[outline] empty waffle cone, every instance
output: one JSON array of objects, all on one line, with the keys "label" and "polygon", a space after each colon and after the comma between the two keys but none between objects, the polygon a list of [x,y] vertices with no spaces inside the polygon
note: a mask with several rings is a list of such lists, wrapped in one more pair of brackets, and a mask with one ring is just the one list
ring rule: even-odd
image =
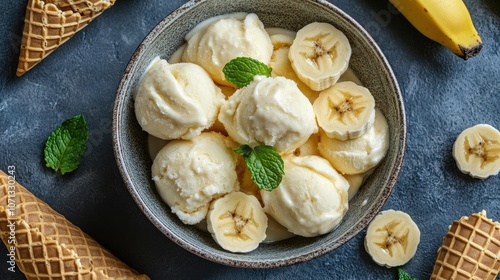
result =
[{"label": "empty waffle cone", "polygon": [[487,219],[484,209],[482,212],[473,214],[468,217],[462,217],[459,221],[454,221],[444,238],[442,246],[438,250],[438,254],[430,280],[452,279],[456,280],[469,279],[484,279],[495,280],[500,270],[500,223]]},{"label": "empty waffle cone", "polygon": [[32,68],[69,39],[77,32],[89,24],[92,20],[98,16],[105,10],[113,5],[116,0],[29,0],[27,5],[20,51],[19,61],[16,75],[20,76]]},{"label": "empty waffle cone", "polygon": [[0,235],[8,250],[11,257],[15,264],[25,275],[27,279],[133,279],[150,279],[145,275],[140,275],[135,271],[119,260],[84,232],[31,193],[26,189],[0,170]]}]

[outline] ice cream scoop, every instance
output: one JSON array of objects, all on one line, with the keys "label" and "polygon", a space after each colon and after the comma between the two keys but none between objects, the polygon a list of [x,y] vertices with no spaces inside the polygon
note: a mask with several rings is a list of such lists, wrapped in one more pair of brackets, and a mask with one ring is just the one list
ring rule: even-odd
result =
[{"label": "ice cream scoop", "polygon": [[312,134],[318,131],[314,113],[311,104],[298,88],[294,81],[281,77],[268,78],[261,76],[256,76],[253,82],[247,86],[238,90],[224,103],[219,114],[219,120],[224,126],[228,134],[238,143],[253,146],[262,144],[274,146],[278,152],[283,153],[290,152],[305,143]]},{"label": "ice cream scoop", "polygon": [[170,206],[172,211],[186,224],[196,224],[205,218],[211,201],[215,198],[239,189],[236,171],[237,155],[231,151],[235,144],[229,138],[215,132],[204,132],[190,140],[172,140],[162,148],[155,158],[152,167],[152,176],[158,191],[163,200]]},{"label": "ice cream scoop", "polygon": [[318,156],[305,156],[297,157],[289,155],[284,158],[285,167],[283,180],[277,188],[271,191],[261,190],[261,196],[263,200],[265,212],[271,216],[279,223],[288,229],[288,231],[301,236],[310,237],[328,233],[338,225],[344,216],[348,209],[348,191],[349,185],[346,179],[341,175],[330,165],[328,161]]},{"label": "ice cream scoop", "polygon": [[218,84],[236,87],[227,81],[222,71],[223,67],[231,60],[238,57],[251,57],[265,64],[269,63],[273,49],[271,41],[268,34],[265,30],[263,24],[259,19],[257,15],[252,13],[248,14],[237,13],[201,23],[202,26],[195,27],[195,32],[186,35],[187,45],[182,57],[182,61],[196,63],[203,67]]},{"label": "ice cream scoop", "polygon": [[211,126],[215,121],[221,105],[224,101],[224,96],[205,70],[201,67],[192,63],[182,63],[170,64],[164,60],[158,58],[151,62],[140,83],[135,100],[135,111],[136,117],[143,130],[156,137],[166,140],[181,138],[189,139],[199,135],[201,131]]}]

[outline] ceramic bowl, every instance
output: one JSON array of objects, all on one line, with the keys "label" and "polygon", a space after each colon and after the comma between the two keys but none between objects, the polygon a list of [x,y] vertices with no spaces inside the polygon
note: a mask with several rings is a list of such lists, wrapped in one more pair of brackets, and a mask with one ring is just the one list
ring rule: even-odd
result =
[{"label": "ceramic bowl", "polygon": [[[141,210],[160,231],[177,244],[189,251],[208,260],[231,266],[259,268],[278,267],[307,261],[340,247],[365,228],[386,202],[398,178],[404,155],[406,131],[404,108],[399,87],[388,62],[379,48],[367,32],[354,20],[343,11],[326,1],[316,0],[231,0],[194,0],[186,3],[164,18],[145,38],[134,53],[125,71],[117,92],[113,114],[113,143],[116,160],[126,186]],[[266,27],[280,27],[296,31],[307,24],[315,21],[331,23],[346,34],[352,46],[352,55],[350,66],[364,85],[370,89],[378,106],[386,116],[390,130],[390,147],[386,157],[350,202],[349,209],[342,223],[330,233],[315,238],[293,237],[284,241],[262,244],[254,251],[244,254],[232,253],[224,250],[214,242],[210,234],[193,226],[184,225],[161,199],[151,178],[151,169],[152,161],[148,153],[147,136],[137,122],[134,111],[134,95],[141,76],[152,59],[157,56],[168,59],[184,42],[184,35],[198,23],[210,17],[233,12],[252,12],[257,14]]]}]

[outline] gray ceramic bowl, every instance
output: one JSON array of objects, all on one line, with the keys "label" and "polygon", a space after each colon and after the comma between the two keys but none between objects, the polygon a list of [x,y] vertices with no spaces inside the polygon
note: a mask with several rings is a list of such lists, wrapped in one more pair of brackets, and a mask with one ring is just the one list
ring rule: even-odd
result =
[{"label": "gray ceramic bowl", "polygon": [[[406,127],[403,102],[397,82],[387,61],[374,41],[361,26],[345,13],[326,1],[318,0],[194,0],[183,5],[160,22],[143,41],[133,55],[126,69],[117,91],[113,114],[113,141],[116,160],[125,183],[132,196],[144,213],[158,229],[173,241],[190,252],[209,260],[231,266],[261,268],[284,266],[306,261],[332,251],[345,243],[365,228],[386,202],[397,180],[403,159],[406,139]],[[350,41],[353,51],[350,66],[358,76],[363,84],[371,90],[377,105],[386,116],[390,129],[390,148],[386,157],[373,174],[351,201],[349,210],[342,223],[331,233],[315,238],[294,237],[283,241],[267,244],[261,244],[258,249],[246,254],[237,254],[228,252],[220,248],[208,233],[191,226],[184,225],[161,200],[151,179],[151,169],[152,161],[148,154],[146,133],[142,131],[135,117],[133,105],[133,96],[142,74],[152,59],[157,56],[167,58],[184,43],[184,35],[198,23],[210,17],[231,12],[253,12],[257,14],[266,27],[278,27],[296,30],[313,21],[329,22],[345,33]]]}]

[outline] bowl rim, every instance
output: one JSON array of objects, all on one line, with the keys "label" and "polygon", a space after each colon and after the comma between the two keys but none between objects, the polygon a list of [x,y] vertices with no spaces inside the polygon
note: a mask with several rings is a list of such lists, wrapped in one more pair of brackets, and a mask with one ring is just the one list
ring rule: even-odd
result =
[{"label": "bowl rim", "polygon": [[394,73],[387,59],[378,45],[368,32],[355,20],[341,9],[326,0],[306,0],[312,3],[325,7],[342,18],[364,36],[379,58],[396,95],[397,115],[400,121],[397,123],[400,134],[397,148],[400,152],[395,157],[387,183],[382,192],[380,198],[371,210],[364,215],[356,225],[340,236],[338,240],[309,253],[291,257],[287,259],[271,262],[264,260],[251,261],[226,259],[222,257],[213,255],[194,246],[168,228],[164,226],[149,208],[144,206],[146,203],[136,190],[129,171],[123,159],[123,152],[122,139],[119,132],[122,115],[118,113],[123,106],[126,94],[125,89],[128,85],[137,61],[143,54],[147,45],[157,37],[167,25],[174,21],[185,12],[208,0],[190,0],[177,8],[162,19],[143,39],[132,55],[125,69],[117,89],[112,114],[112,141],[115,160],[123,181],[136,204],[153,225],[172,241],[193,254],[213,262],[235,267],[254,268],[270,268],[287,266],[308,261],[333,251],[346,243],[361,232],[382,209],[394,188],[402,168],[405,154],[407,135],[405,109],[401,90]]}]

